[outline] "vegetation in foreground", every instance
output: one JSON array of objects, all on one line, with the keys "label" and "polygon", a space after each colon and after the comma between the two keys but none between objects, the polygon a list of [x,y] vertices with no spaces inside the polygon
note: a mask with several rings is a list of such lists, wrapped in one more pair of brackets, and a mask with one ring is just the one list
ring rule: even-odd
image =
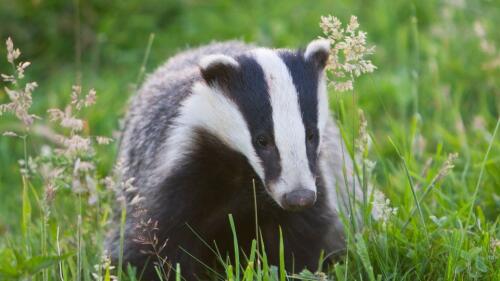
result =
[{"label": "vegetation in foreground", "polygon": [[[494,29],[498,24],[498,9],[490,2],[473,3],[420,1],[414,4],[395,4],[389,10],[381,0],[362,8],[353,4],[339,9],[346,20],[349,13],[358,14],[378,48],[373,58],[378,70],[368,78],[356,79],[355,90],[343,93],[331,91],[331,107],[342,128],[351,153],[358,156],[358,175],[366,188],[369,184],[386,195],[386,202],[373,206],[362,206],[359,211],[364,213],[370,208],[379,208],[382,215],[377,221],[364,215],[366,226],[359,233],[346,217],[348,228],[348,248],[345,258],[317,273],[284,272],[279,265],[267,265],[263,251],[257,242],[251,252],[222,258],[227,274],[216,279],[239,280],[331,279],[340,280],[500,280],[500,187],[499,96],[500,54],[497,49]],[[100,70],[99,78],[92,76],[93,67],[78,55],[75,61],[76,79],[64,74],[68,69],[44,73],[42,66],[33,66],[34,74],[24,73],[28,65],[10,42],[6,54],[10,65],[0,64],[4,88],[0,92],[0,104],[8,104],[14,96],[19,106],[1,107],[0,130],[8,133],[1,138],[0,205],[0,280],[110,280],[113,274],[123,280],[134,280],[134,269],[124,270],[112,269],[102,249],[116,190],[129,187],[110,174],[115,143],[109,138],[120,113],[101,109],[105,106],[120,112],[126,102],[123,92],[131,92],[126,81],[140,82],[148,60],[159,62],[164,57],[161,46],[174,40],[158,33],[155,40],[143,36],[141,51],[152,55],[138,55],[137,61],[144,60],[132,79],[118,78],[113,74],[119,63]],[[292,8],[316,15],[303,17],[312,24],[300,28],[287,21],[255,28],[265,34],[245,37],[261,43],[276,37],[272,45],[290,45],[305,42],[316,34],[318,17],[333,8],[319,2],[317,8],[292,2],[269,9],[268,14],[283,15]],[[184,34],[201,32],[182,19],[210,23],[204,26],[222,38],[234,36],[228,28],[200,11],[203,5],[188,7],[171,5],[182,15],[172,28],[191,27]],[[228,12],[242,27],[252,15],[243,4],[224,6],[225,1],[217,1],[220,5],[215,10]],[[161,250],[162,241],[155,241],[153,226],[143,242],[152,244],[152,251]],[[195,40],[185,42],[200,42],[215,38],[198,36]],[[52,57],[42,56],[42,61],[50,68]],[[106,46],[102,56],[118,53]],[[168,267],[159,267],[160,276],[168,275]],[[293,40],[290,30],[302,32]],[[95,86],[97,91],[79,86],[81,84]],[[8,110],[22,121],[8,117]],[[135,18],[148,26],[147,18]],[[117,5],[122,11],[133,8]],[[39,88],[31,80],[42,81]],[[88,7],[82,3],[82,13]],[[41,10],[47,15],[52,10]]]}]

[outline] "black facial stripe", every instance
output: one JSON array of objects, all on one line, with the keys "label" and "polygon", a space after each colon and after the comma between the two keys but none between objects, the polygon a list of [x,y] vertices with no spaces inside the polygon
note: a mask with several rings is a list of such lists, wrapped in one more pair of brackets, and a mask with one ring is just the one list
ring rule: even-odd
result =
[{"label": "black facial stripe", "polygon": [[247,123],[252,137],[252,142],[256,152],[262,163],[264,170],[266,183],[276,180],[280,175],[281,171],[280,156],[278,151],[274,145],[265,150],[259,149],[258,144],[253,140],[260,135],[266,135],[274,144],[274,129],[272,117],[272,109],[268,87],[262,67],[251,56],[241,56],[236,58],[240,66],[238,70],[231,73],[228,78],[222,86],[226,95],[235,102],[241,112]]},{"label": "black facial stripe", "polygon": [[307,139],[307,130],[312,130],[316,136],[318,136],[318,87],[319,71],[316,65],[312,62],[305,60],[302,51],[293,52],[289,51],[281,51],[279,54],[289,70],[293,80],[294,85],[298,93],[298,98],[303,122],[306,129],[306,141],[307,155],[309,162],[309,166],[312,173],[316,175],[317,165],[317,151],[319,143],[319,138],[317,137],[310,143]]}]

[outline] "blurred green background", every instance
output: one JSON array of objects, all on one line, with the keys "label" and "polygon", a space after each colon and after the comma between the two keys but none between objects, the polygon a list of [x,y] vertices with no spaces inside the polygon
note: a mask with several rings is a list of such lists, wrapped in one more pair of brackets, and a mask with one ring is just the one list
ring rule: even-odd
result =
[{"label": "blurred green background", "polygon": [[[150,34],[156,34],[146,65],[147,72],[151,72],[172,54],[187,47],[234,38],[271,47],[302,47],[322,33],[318,25],[321,15],[333,14],[346,23],[351,15],[357,15],[362,29],[368,32],[368,41],[378,47],[373,60],[378,69],[374,74],[360,79],[355,86],[354,105],[351,93],[332,93],[332,107],[341,121],[351,125],[350,117],[357,106],[365,110],[374,141],[373,158],[381,163],[375,170],[377,185],[397,199],[398,190],[391,172],[398,165],[398,158],[388,136],[403,147],[403,153],[412,153],[410,167],[417,171],[430,156],[442,162],[448,152],[460,152],[457,172],[443,190],[450,202],[466,200],[473,191],[480,165],[500,111],[500,53],[495,45],[500,45],[500,5],[498,1],[472,1],[458,0],[438,1],[424,0],[406,1],[374,0],[301,1],[295,0],[256,1],[200,0],[173,1],[73,0],[0,0],[0,38],[3,43],[9,35],[22,53],[21,60],[32,61],[26,79],[37,81],[40,86],[34,93],[33,112],[44,117],[48,108],[64,105],[69,99],[71,87],[76,81],[77,71],[81,69],[83,89],[96,88],[98,95],[97,106],[88,110],[89,134],[110,136],[119,129],[119,123],[139,76]],[[0,136],[0,233],[15,226],[18,220],[21,189],[18,161],[23,156],[21,141]],[[499,143],[496,139],[486,169],[484,182],[479,195],[487,216],[493,220],[500,211],[500,166]],[[99,152],[100,173],[106,174],[113,164],[116,147],[108,147]],[[18,123],[8,115],[0,118],[0,131],[18,129]],[[34,137],[29,142],[28,153],[35,156],[45,139]],[[0,73],[11,72],[5,58],[5,46],[2,42],[0,49]],[[8,102],[5,93],[0,88],[0,103]],[[416,133],[422,142],[412,144]],[[346,113],[343,117],[338,109],[346,107]],[[77,45],[81,50],[81,60],[77,56]]]}]

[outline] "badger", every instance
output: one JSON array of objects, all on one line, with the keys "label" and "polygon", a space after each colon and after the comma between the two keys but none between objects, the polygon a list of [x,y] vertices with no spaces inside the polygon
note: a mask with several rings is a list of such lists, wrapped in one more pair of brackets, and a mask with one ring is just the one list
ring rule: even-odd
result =
[{"label": "badger", "polygon": [[[224,258],[233,254],[233,234],[227,217],[232,214],[240,250],[247,254],[256,235],[260,239],[270,264],[279,265],[279,244],[284,243],[286,270],[316,270],[321,256],[331,257],[345,249],[344,227],[339,215],[342,211],[349,213],[346,207],[350,197],[359,198],[361,191],[353,175],[353,166],[338,128],[329,112],[325,67],[329,58],[330,42],[323,39],[315,39],[306,48],[297,50],[264,48],[236,41],[214,43],[182,52],[171,58],[148,77],[130,104],[119,149],[119,157],[124,168],[122,177],[131,181],[133,186],[125,192],[127,216],[123,232],[117,227],[110,237],[107,246],[114,260],[123,259],[123,265],[132,265],[142,272],[142,280],[156,280],[157,274],[154,267],[159,255],[171,265],[179,264],[185,280],[206,279],[206,266],[217,268],[217,256],[214,249]],[[162,246],[152,254],[151,244],[139,242],[141,221],[154,222],[154,239]],[[134,215],[137,205],[141,206],[141,215]]]}]

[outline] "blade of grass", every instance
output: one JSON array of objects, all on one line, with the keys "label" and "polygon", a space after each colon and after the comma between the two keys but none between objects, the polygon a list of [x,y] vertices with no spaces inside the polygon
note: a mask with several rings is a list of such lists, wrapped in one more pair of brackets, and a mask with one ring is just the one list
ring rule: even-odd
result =
[{"label": "blade of grass", "polygon": [[234,281],[233,269],[232,265],[229,264],[226,268],[226,277],[228,281]]},{"label": "blade of grass", "polygon": [[369,278],[370,281],[375,281],[375,279],[372,265],[369,256],[368,250],[365,242],[363,237],[360,233],[356,233],[355,236],[357,252],[365,269],[365,270],[368,274]]},{"label": "blade of grass", "polygon": [[413,181],[408,169],[407,165],[406,160],[401,154],[399,150],[393,141],[389,136],[389,141],[393,146],[398,155],[402,161],[406,176],[408,180],[412,194],[414,201],[419,212],[420,217],[423,225],[426,238],[429,244],[429,236],[425,222],[425,219],[418,199],[415,191]]},{"label": "blade of grass", "polygon": [[23,185],[22,194],[22,226],[21,228],[25,243],[27,256],[31,254],[30,239],[30,230],[29,230],[31,219],[31,211],[32,213],[31,205],[28,193],[28,187],[27,180],[23,175],[22,180]]},{"label": "blade of grass", "polygon": [[176,273],[175,271],[176,275],[176,281],[181,281],[181,268],[179,263],[176,263]]},{"label": "blade of grass", "polygon": [[162,269],[158,266],[156,266],[154,267],[157,277],[158,277],[160,281],[163,281],[164,280],[163,277],[164,274]]},{"label": "blade of grass", "polygon": [[496,134],[497,134],[500,122],[500,118],[498,118],[497,121],[492,137],[490,141],[486,152],[482,162],[480,171],[478,179],[476,183],[475,189],[470,202],[471,205],[468,214],[467,220],[465,225],[465,229],[467,229],[469,225],[473,210],[474,204],[476,200],[478,194],[479,188],[481,184],[487,160],[489,156],[493,143],[496,138]]},{"label": "blade of grass", "polygon": [[223,265],[225,267],[227,266],[220,252],[217,247],[217,245],[214,240],[214,243],[215,249],[211,247],[201,235],[197,232],[187,223],[186,224],[186,225],[195,236],[212,252],[218,259],[222,266]]},{"label": "blade of grass", "polygon": [[[262,243],[261,245],[261,249],[262,273],[262,280],[265,281],[269,281],[270,271],[266,252],[264,243]],[[260,231],[259,236],[261,241],[265,241],[263,239],[262,233]]]},{"label": "blade of grass", "polygon": [[124,238],[125,234],[126,216],[126,204],[122,201],[121,208],[120,226],[119,251],[118,272],[118,279],[121,280],[122,278],[123,256],[124,252]]},{"label": "blade of grass", "polygon": [[[60,257],[62,253],[61,254],[60,237],[60,228],[61,227],[57,226],[56,235],[56,240],[57,252]],[[64,281],[63,268],[63,262],[61,259],[59,262],[59,278],[62,280],[60,281]]]},{"label": "blade of grass", "polygon": [[146,49],[140,69],[136,79],[136,85],[134,86],[138,87],[139,83],[141,83],[142,80],[146,71],[146,67],[147,61],[149,57],[152,45],[155,37],[155,33],[150,33],[147,46]]},{"label": "blade of grass", "polygon": [[[423,201],[432,190],[435,186],[437,182],[438,182],[440,178],[440,174],[438,172],[431,181],[425,188],[423,193],[420,197],[419,202],[419,204],[422,204]],[[416,206],[411,209],[411,210],[408,218],[402,228],[402,231],[404,231],[408,225],[411,220],[413,216],[417,210]]]},{"label": "blade of grass", "polygon": [[279,229],[279,236],[280,234],[279,240],[280,238],[279,245],[279,271],[280,281],[285,281],[286,279],[285,261],[284,250],[284,244],[281,226]]},{"label": "blade of grass", "polygon": [[232,214],[229,214],[229,220],[232,233],[233,237],[234,256],[235,262],[235,280],[239,281],[240,275],[240,268],[239,251],[239,247],[234,221]]},{"label": "blade of grass", "polygon": [[248,263],[243,276],[243,281],[251,281],[253,280],[254,272],[254,263],[252,262],[250,262]]},{"label": "blade of grass", "polygon": [[190,253],[184,248],[181,246],[179,246],[180,249],[204,267],[219,278],[221,280],[225,280],[225,278],[213,269],[207,265],[202,261],[194,256]]},{"label": "blade of grass", "polygon": [[255,236],[257,243],[256,247],[256,251],[259,252],[259,237],[258,232],[259,234],[258,219],[258,214],[257,203],[256,188],[255,183],[255,179],[252,180],[252,181],[254,205],[255,226]]},{"label": "blade of grass", "polygon": [[254,269],[256,254],[257,245],[257,241],[256,240],[252,240],[250,255],[248,261],[246,268],[243,275],[243,281],[252,281],[253,279],[254,274],[255,270]]},{"label": "blade of grass", "polygon": [[321,250],[319,259],[318,264],[317,271],[321,272],[322,270],[323,265],[325,256],[325,251],[323,250]]}]

